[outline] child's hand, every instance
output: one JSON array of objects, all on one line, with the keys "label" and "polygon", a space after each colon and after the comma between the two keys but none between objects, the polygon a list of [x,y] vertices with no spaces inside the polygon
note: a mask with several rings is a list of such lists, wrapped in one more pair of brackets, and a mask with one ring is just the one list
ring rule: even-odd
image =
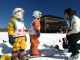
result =
[{"label": "child's hand", "polygon": [[14,44],[14,40],[13,36],[9,36],[9,42],[12,46]]},{"label": "child's hand", "polygon": [[37,37],[40,37],[40,31],[38,30],[36,30]]}]

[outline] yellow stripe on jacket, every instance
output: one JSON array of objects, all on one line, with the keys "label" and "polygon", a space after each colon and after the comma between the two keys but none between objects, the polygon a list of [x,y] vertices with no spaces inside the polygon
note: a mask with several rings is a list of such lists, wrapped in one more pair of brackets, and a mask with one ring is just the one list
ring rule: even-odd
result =
[{"label": "yellow stripe on jacket", "polygon": [[[9,22],[8,25],[8,35],[12,35],[13,37],[14,33],[14,24],[11,22]],[[11,15],[10,20],[17,20],[15,17],[12,16]]]}]

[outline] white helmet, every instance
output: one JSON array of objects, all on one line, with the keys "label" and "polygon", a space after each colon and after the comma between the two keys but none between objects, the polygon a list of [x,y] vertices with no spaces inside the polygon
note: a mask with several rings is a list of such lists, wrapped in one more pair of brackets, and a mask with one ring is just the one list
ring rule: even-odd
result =
[{"label": "white helmet", "polygon": [[34,11],[32,16],[36,18],[40,18],[42,15],[43,14],[39,11]]},{"label": "white helmet", "polygon": [[24,11],[23,8],[15,8],[13,11],[12,15],[17,18],[21,20],[25,20],[23,18]]}]

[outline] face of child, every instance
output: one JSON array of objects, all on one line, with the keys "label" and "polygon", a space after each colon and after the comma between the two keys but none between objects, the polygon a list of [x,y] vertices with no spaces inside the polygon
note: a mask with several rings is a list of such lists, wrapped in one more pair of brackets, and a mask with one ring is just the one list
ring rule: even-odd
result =
[{"label": "face of child", "polygon": [[40,19],[42,16],[42,14],[39,14]]},{"label": "face of child", "polygon": [[24,12],[20,12],[19,11],[18,16],[17,18],[22,19],[23,19],[24,15]]},{"label": "face of child", "polygon": [[24,12],[21,13],[22,17],[24,17]]}]

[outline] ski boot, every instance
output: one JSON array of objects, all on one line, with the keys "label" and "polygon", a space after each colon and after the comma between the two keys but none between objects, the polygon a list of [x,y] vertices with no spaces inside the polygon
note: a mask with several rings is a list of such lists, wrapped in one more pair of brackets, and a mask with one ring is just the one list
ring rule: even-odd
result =
[{"label": "ski boot", "polygon": [[12,56],[11,60],[19,60],[18,55],[18,53],[16,52],[12,52]]},{"label": "ski boot", "polygon": [[24,53],[24,51],[19,51],[19,52],[18,56],[19,54],[19,59],[22,60],[28,60]]},{"label": "ski boot", "polygon": [[71,60],[71,59],[74,60],[78,59],[79,57],[79,53],[75,54],[71,54],[70,59]]}]

